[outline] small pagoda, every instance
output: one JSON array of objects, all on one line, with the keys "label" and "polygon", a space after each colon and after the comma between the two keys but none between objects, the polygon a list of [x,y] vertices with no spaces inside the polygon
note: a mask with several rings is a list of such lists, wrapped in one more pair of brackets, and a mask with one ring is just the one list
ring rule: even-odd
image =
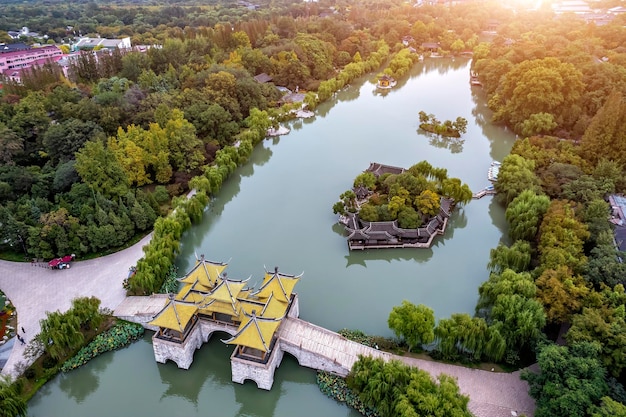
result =
[{"label": "small pagoda", "polygon": [[394,78],[386,74],[383,74],[383,75],[379,77],[377,87],[380,89],[390,89],[396,86],[397,82]]}]

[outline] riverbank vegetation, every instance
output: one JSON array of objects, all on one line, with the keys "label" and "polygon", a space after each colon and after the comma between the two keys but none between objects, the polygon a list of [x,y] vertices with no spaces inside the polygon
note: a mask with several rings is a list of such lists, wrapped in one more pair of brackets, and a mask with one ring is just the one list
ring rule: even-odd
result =
[{"label": "riverbank vegetation", "polygon": [[[436,41],[441,51],[459,51],[474,44],[472,69],[478,76],[496,120],[522,136],[502,163],[496,188],[498,200],[505,205],[512,243],[493,248],[486,282],[480,288],[475,317],[460,314],[440,321],[434,339],[442,343],[442,355],[480,357],[486,345],[461,333],[468,327],[484,337],[491,335],[505,362],[521,366],[537,359],[542,376],[527,375],[537,402],[537,415],[615,415],[626,399],[623,388],[626,346],[622,336],[626,329],[623,254],[615,248],[606,196],[626,191],[624,178],[626,109],[626,33],[623,15],[605,25],[588,24],[572,14],[556,18],[548,8],[515,14],[494,1],[481,8],[471,4],[414,7],[399,1],[354,2],[345,7],[316,2],[260,4],[256,11],[231,2],[209,5],[186,2],[168,6],[106,5],[93,2],[65,4],[52,0],[43,7],[35,2],[18,2],[3,9],[0,31],[26,26],[48,36],[49,42],[67,42],[77,34],[109,37],[130,36],[134,45],[149,45],[146,51],[114,52],[96,59],[84,53],[69,65],[68,79],[53,64],[23,74],[22,84],[5,80],[0,98],[0,250],[28,258],[50,258],[71,253],[84,255],[112,250],[154,228],[154,235],[128,289],[135,295],[159,291],[177,254],[182,233],[202,217],[205,206],[237,166],[245,163],[280,109],[282,94],[270,83],[257,83],[252,76],[268,73],[274,84],[307,91],[304,101],[311,109],[359,76],[380,69],[407,34],[418,44]],[[370,219],[390,219],[394,211],[405,212],[405,225],[414,225],[438,200],[427,194],[417,203],[403,198],[406,188],[399,179],[380,184],[389,198],[367,209]],[[73,331],[64,333],[55,347],[42,337],[41,348],[50,348],[46,365],[55,364],[88,338],[73,327],[78,319],[57,314],[50,323],[65,323]],[[497,24],[494,41],[475,45],[479,34]],[[341,197],[346,210],[355,209],[350,193]],[[33,376],[40,382],[50,373],[42,365]],[[567,398],[585,398],[575,408]],[[183,198],[192,188],[198,192],[190,199]],[[558,339],[562,347],[546,342]]]},{"label": "riverbank vegetation", "polygon": [[[18,364],[20,376],[14,383],[7,380],[0,382],[0,391],[5,390],[0,398],[0,403],[3,407],[3,415],[12,416],[26,415],[25,411],[20,413],[20,404],[24,404],[48,381],[60,372],[67,372],[84,364],[98,355],[127,345],[141,336],[144,331],[142,325],[120,321],[111,316],[109,311],[100,310],[100,301],[92,296],[73,299],[71,308],[66,313],[49,312],[46,318],[41,321],[41,331],[31,341],[25,350],[25,356],[34,360],[32,365]],[[17,411],[7,414],[12,407],[4,407],[4,402],[13,402]]]},{"label": "riverbank vegetation", "polygon": [[420,128],[428,132],[447,137],[459,138],[462,134],[466,133],[467,127],[467,120],[461,117],[457,117],[455,121],[448,120],[441,122],[432,114],[427,114],[423,111],[419,111]]}]

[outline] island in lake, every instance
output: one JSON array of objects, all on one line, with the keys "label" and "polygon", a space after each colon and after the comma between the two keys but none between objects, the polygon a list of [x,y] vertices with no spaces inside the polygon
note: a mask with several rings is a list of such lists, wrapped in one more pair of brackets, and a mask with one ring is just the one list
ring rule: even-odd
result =
[{"label": "island in lake", "polygon": [[340,215],[339,222],[344,225],[348,238],[348,246],[352,250],[391,248],[427,248],[431,246],[435,236],[444,234],[452,210],[456,204],[465,204],[472,199],[472,192],[467,184],[462,184],[459,178],[448,178],[446,169],[433,167],[425,160],[407,169],[371,162],[369,167],[355,178],[352,189],[340,194],[340,200],[333,207],[334,213]]},{"label": "island in lake", "polygon": [[427,114],[423,111],[419,111],[419,115],[420,123],[419,127],[424,130],[441,136],[458,138],[467,131],[467,120],[461,117],[457,117],[455,121],[448,120],[441,122],[432,114]]}]

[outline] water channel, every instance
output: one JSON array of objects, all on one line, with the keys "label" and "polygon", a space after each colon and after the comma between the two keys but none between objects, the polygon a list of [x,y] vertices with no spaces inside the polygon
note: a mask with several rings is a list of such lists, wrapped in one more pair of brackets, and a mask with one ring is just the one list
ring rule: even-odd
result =
[{"label": "water channel", "polygon": [[[249,163],[238,170],[211,203],[202,223],[186,234],[177,264],[181,275],[192,266],[196,255],[204,254],[209,260],[230,261],[227,271],[230,278],[250,279],[250,284],[260,283],[264,270],[278,266],[284,273],[304,274],[296,289],[300,296],[301,318],[332,330],[344,328],[360,329],[371,334],[392,336],[386,322],[391,308],[406,299],[415,304],[423,303],[433,308],[438,319],[456,312],[473,313],[479,284],[486,279],[489,251],[505,238],[504,210],[489,197],[473,201],[453,214],[447,233],[429,250],[397,249],[349,252],[332,207],[342,192],[350,188],[353,178],[374,162],[407,167],[425,159],[434,166],[447,168],[450,176],[458,177],[476,192],[489,184],[485,176],[492,160],[500,161],[509,153],[515,135],[488,122],[490,115],[479,87],[469,87],[469,59],[451,59],[428,59],[417,64],[406,79],[384,94],[376,91],[373,77],[359,80],[319,107],[314,118],[290,122],[291,134],[268,140],[256,148]],[[179,370],[174,363],[155,364],[149,335],[125,349],[99,357],[82,368],[52,379],[29,403],[29,416],[183,416],[200,415],[223,416],[356,416],[360,415],[318,392],[313,370],[299,367],[295,359],[286,354],[270,392],[258,390],[252,381],[242,385],[231,383],[229,356],[233,349],[215,337],[196,353],[190,370]],[[435,114],[439,120],[467,118],[468,128],[461,141],[435,139],[418,130],[418,111]]]}]

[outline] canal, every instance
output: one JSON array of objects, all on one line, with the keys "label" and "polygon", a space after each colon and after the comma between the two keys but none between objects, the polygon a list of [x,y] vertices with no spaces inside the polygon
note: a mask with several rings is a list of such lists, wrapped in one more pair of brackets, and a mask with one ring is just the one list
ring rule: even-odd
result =
[{"label": "canal", "polygon": [[[290,122],[291,134],[267,140],[256,148],[248,164],[238,169],[211,203],[202,223],[185,234],[177,265],[181,275],[194,265],[195,257],[203,254],[212,261],[229,261],[228,277],[247,280],[258,287],[264,272],[278,266],[283,273],[304,274],[296,289],[300,296],[301,318],[332,330],[349,328],[391,337],[386,321],[390,310],[404,300],[432,307],[438,319],[459,311],[473,314],[479,284],[486,280],[489,251],[507,235],[503,209],[489,197],[473,201],[453,214],[446,235],[437,239],[430,250],[396,249],[350,252],[332,207],[342,192],[350,188],[354,177],[375,162],[407,168],[423,159],[467,183],[474,192],[488,185],[486,174],[492,160],[501,160],[508,154],[515,138],[511,133],[492,124],[480,87],[469,87],[469,59],[451,59],[428,59],[415,65],[410,74],[393,89],[383,93],[376,91],[374,78],[362,78],[316,109],[316,117]],[[30,416],[177,416],[204,415],[227,416],[358,416],[355,412],[321,394],[315,383],[315,371],[299,367],[294,359],[286,354],[270,392],[259,390],[251,381],[242,386],[231,382],[229,357],[233,348],[222,343],[217,336],[196,353],[190,370],[178,370],[173,363],[155,364],[148,333],[145,338],[119,351],[101,356],[80,369],[57,377],[42,388],[29,404]],[[467,133],[459,140],[444,140],[431,137],[418,129],[418,111],[434,114],[440,120],[468,119]]]}]

